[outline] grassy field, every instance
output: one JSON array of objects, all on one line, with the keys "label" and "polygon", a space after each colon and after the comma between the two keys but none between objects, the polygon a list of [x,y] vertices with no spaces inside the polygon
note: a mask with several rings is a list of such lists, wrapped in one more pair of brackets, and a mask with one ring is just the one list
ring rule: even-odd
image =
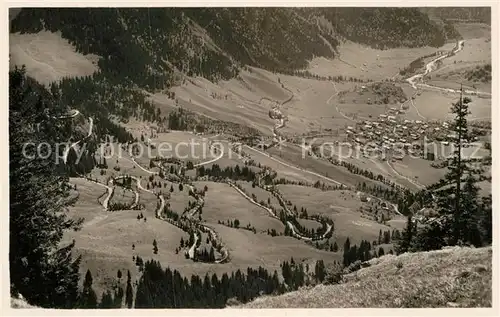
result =
[{"label": "grassy field", "polygon": [[[109,286],[109,278],[115,277],[117,269],[126,270],[133,267],[132,256],[137,255],[141,256],[144,260],[151,259],[159,260],[164,265],[184,265],[189,263],[181,253],[175,255],[175,249],[178,245],[181,238],[188,239],[188,235],[176,227],[153,217],[147,217],[147,221],[137,220],[137,212],[117,212],[113,213],[107,213],[105,218],[84,227],[81,231],[68,233],[66,238],[69,242],[73,237],[76,241],[75,251],[76,255],[82,254],[83,258],[81,269],[84,273],[90,267],[96,286],[96,290],[103,286]],[[152,242],[155,238],[157,242],[159,251],[157,255],[153,254]],[[135,249],[131,248],[134,243]]]},{"label": "grassy field", "polygon": [[339,54],[339,58],[331,60],[322,57],[313,59],[309,65],[309,72],[323,76],[334,76],[341,75],[370,80],[382,80],[387,78],[391,78],[398,74],[400,70],[408,66],[411,62],[419,57],[427,55],[441,49],[449,50],[453,47],[454,43],[445,44],[442,48],[437,49],[432,47],[412,48],[402,48],[383,50],[372,49],[366,46],[347,41],[338,46]]},{"label": "grassy field", "polygon": [[335,240],[340,247],[349,236],[351,244],[358,244],[362,240],[372,241],[378,238],[379,230],[393,230],[389,227],[378,223],[369,219],[358,210],[365,205],[354,192],[345,190],[333,191],[322,191],[318,189],[293,185],[279,185],[278,187],[285,199],[289,200],[299,208],[303,206],[307,209],[309,215],[317,214],[326,216],[334,220],[335,226],[333,236],[330,240],[332,244]]},{"label": "grassy field", "polygon": [[106,215],[106,213],[98,200],[102,201],[107,194],[107,190],[106,188],[81,178],[71,178],[69,184],[76,185],[79,197],[75,205],[68,209],[68,216],[72,218],[84,218],[84,225],[92,221],[97,218],[97,219]]},{"label": "grassy field", "polygon": [[321,223],[318,222],[314,220],[304,219],[297,219],[300,225],[309,230],[313,229],[316,230],[320,228],[321,228]]},{"label": "grassy field", "polygon": [[263,266],[267,268],[271,271],[276,270],[280,271],[279,264],[284,261],[289,261],[291,257],[298,261],[310,259],[323,259],[329,263],[340,259],[341,254],[318,250],[306,244],[291,237],[281,236],[272,237],[266,234],[255,234],[249,231],[245,230],[231,228],[221,225],[213,225],[214,230],[219,233],[229,251],[231,259],[229,265],[233,265],[241,267],[252,267]]},{"label": "grassy field", "polygon": [[[284,159],[280,158],[279,155],[271,155],[271,157],[265,154],[259,153],[258,151],[245,147],[244,149],[250,156],[253,160],[271,168],[277,172],[277,178],[285,178],[289,180],[296,181],[302,181],[311,183],[315,183],[318,180],[322,182],[331,183],[331,185],[337,184],[329,182],[322,178],[312,174],[303,172],[293,164],[285,162]],[[294,167],[287,166],[286,164],[293,166]]]},{"label": "grassy field", "polygon": [[430,166],[430,161],[422,159],[412,158],[406,155],[401,161],[391,162],[391,165],[399,174],[409,178],[425,186],[430,185],[436,183],[439,179],[443,177],[446,172],[446,169],[437,169]]},{"label": "grassy field", "polygon": [[[351,173],[346,169],[342,167],[336,166],[324,160],[318,159],[308,156],[303,156],[300,146],[286,144],[281,146],[280,148],[271,148],[269,151],[272,155],[288,162],[293,165],[319,174],[325,176],[338,182],[347,185],[355,186],[356,184],[364,182],[370,183],[375,182],[360,175],[356,175]],[[332,185],[339,184],[337,183],[320,178],[322,182],[332,183]]]},{"label": "grassy field", "polygon": [[[236,183],[240,185],[251,198],[253,193],[256,197],[256,201],[260,203],[260,202],[264,201],[267,206],[271,205],[278,209],[281,209],[279,202],[276,197],[275,197],[270,193],[259,187],[258,186],[252,187],[252,183],[244,181],[237,181]],[[270,200],[270,205],[268,202],[268,200]]]},{"label": "grassy field", "polygon": [[53,81],[57,81],[65,77],[87,76],[92,74],[98,70],[97,63],[99,57],[95,55],[84,55],[77,53],[75,48],[67,40],[62,38],[60,33],[54,33],[47,31],[43,31],[35,34],[23,34],[17,33],[9,35],[9,43],[10,65],[25,65],[27,70],[27,74],[34,78],[41,83],[46,85]]},{"label": "grassy field", "polygon": [[119,186],[116,186],[112,197],[109,202],[111,204],[115,203],[119,203],[123,204],[130,205],[135,201],[135,196],[134,192],[126,189]]},{"label": "grassy field", "polygon": [[345,276],[345,281],[337,285],[320,285],[315,287],[301,289],[297,291],[274,297],[270,296],[261,297],[250,303],[236,308],[373,308],[378,307],[391,308],[416,307],[420,308],[453,307],[492,307],[492,247],[476,249],[456,247],[443,250],[410,254],[408,253],[398,256],[387,255],[383,257],[372,259],[371,266]]},{"label": "grassy field", "polygon": [[245,227],[250,223],[251,227],[255,227],[257,232],[261,232],[274,229],[279,233],[284,231],[284,226],[279,220],[272,218],[267,211],[251,203],[235,190],[228,185],[223,183],[203,182],[195,182],[196,188],[203,188],[206,184],[208,188],[205,199],[205,203],[203,207],[202,219],[211,224],[218,224],[219,219],[225,223],[227,220],[232,221],[238,219],[240,223],[240,227]]}]

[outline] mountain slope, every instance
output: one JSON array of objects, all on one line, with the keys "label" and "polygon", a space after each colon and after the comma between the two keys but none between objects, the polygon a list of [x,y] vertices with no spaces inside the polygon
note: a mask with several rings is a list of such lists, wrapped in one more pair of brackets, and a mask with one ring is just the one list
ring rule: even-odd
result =
[{"label": "mountain slope", "polygon": [[441,250],[417,253],[406,253],[398,256],[388,255],[370,260],[371,266],[345,276],[343,284],[331,285],[320,285],[313,288],[304,289],[274,297],[264,297],[260,298],[240,308],[316,308],[381,307],[393,308],[398,307],[492,307],[492,248],[466,248],[454,247]]},{"label": "mountain slope", "polygon": [[[62,37],[68,39],[83,54],[91,53],[102,57],[98,67],[109,77],[124,82],[132,82],[140,87],[151,89],[165,88],[175,84],[172,75],[177,70],[190,75],[200,75],[211,80],[226,79],[236,76],[238,67],[245,64],[271,70],[287,70],[305,67],[308,61],[316,56],[334,57],[332,51],[338,44],[337,36],[381,48],[404,46],[440,46],[443,42],[443,35],[439,28],[431,23],[427,16],[416,9],[408,8],[225,8],[141,8],[137,9],[99,8],[35,8],[22,10],[12,21],[11,32],[24,32],[35,33],[42,30],[61,31]],[[335,27],[333,31],[319,27],[317,20],[322,15]]]},{"label": "mountain slope", "polygon": [[[235,78],[244,64],[276,72],[287,73],[306,68],[309,61],[316,57],[335,58],[336,49],[342,39],[347,39],[375,47],[384,48],[403,46],[440,46],[445,42],[442,29],[430,21],[426,15],[415,8],[23,8],[19,13],[11,15],[11,33],[39,33],[43,31],[58,33],[74,47],[77,53],[98,58],[95,72],[75,78],[64,78],[52,86],[60,92],[62,101],[70,107],[96,118],[97,135],[111,134],[123,141],[131,141],[131,136],[121,129],[121,124],[132,118],[153,123],[168,128],[166,114],[161,112],[148,98],[149,93],[163,92],[175,86],[181,86],[187,77],[201,76],[213,82]],[[169,99],[176,99],[174,94],[167,92]],[[50,64],[50,60],[42,61],[46,64]]]},{"label": "mountain slope", "polygon": [[424,8],[420,8],[420,11],[428,15],[432,18],[435,18],[443,20],[448,20],[460,22],[460,21],[467,22],[480,22],[485,23],[491,25],[491,7],[426,7]]}]

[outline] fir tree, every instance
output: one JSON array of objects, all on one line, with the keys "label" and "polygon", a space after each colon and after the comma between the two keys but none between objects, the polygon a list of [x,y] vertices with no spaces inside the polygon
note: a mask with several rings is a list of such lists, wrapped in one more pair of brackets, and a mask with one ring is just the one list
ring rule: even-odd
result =
[{"label": "fir tree", "polygon": [[83,220],[70,220],[63,210],[75,201],[68,199],[69,194],[68,177],[58,169],[55,150],[49,157],[43,159],[37,155],[35,146],[24,149],[24,145],[31,142],[37,145],[47,141],[51,149],[57,148],[55,143],[64,142],[70,137],[51,116],[60,116],[66,112],[58,102],[59,98],[25,75],[25,68],[16,68],[9,73],[9,184],[10,190],[9,243],[10,282],[12,295],[19,293],[31,304],[47,308],[71,308],[76,304],[78,293],[80,256],[75,259],[71,255],[74,244],[61,245],[62,236],[66,230],[78,230]]},{"label": "fir tree", "polygon": [[129,309],[132,308],[133,302],[133,291],[131,283],[131,275],[129,270],[128,269],[127,276],[127,281],[126,290],[125,297],[126,295],[125,302],[126,305]]},{"label": "fir tree", "polygon": [[79,307],[82,308],[89,309],[96,308],[97,306],[97,296],[95,292],[92,287],[93,279],[90,270],[87,270],[84,281],[82,293],[81,293],[79,301]]},{"label": "fir tree", "polygon": [[99,308],[104,309],[109,309],[114,308],[113,302],[113,298],[112,294],[108,291],[104,291],[102,295],[100,305],[99,303]]},{"label": "fir tree", "polygon": [[317,262],[316,260],[315,271],[315,277],[318,282],[321,283],[324,281],[325,277],[325,266],[323,260],[318,260]]},{"label": "fir tree", "polygon": [[332,250],[333,248],[333,252],[338,252],[338,246],[336,241],[335,241]]},{"label": "fir tree", "polygon": [[471,100],[460,95],[460,100],[453,105],[451,110],[455,117],[452,127],[455,133],[450,140],[454,147],[454,152],[440,167],[447,167],[447,173],[437,184],[431,185],[435,203],[439,216],[424,224],[422,228],[417,231],[415,242],[412,246],[412,251],[439,249],[446,245],[464,244],[478,247],[492,243],[491,241],[483,240],[484,232],[488,230],[481,221],[489,210],[487,206],[481,204],[478,188],[476,184],[482,171],[481,162],[477,160],[463,157],[462,148],[464,142],[468,142],[472,139],[467,127],[468,104]]},{"label": "fir tree", "polygon": [[158,254],[158,250],[157,243],[156,239],[154,239],[153,244],[153,252],[154,254]]},{"label": "fir tree", "polygon": [[343,253],[343,264],[344,266],[348,266],[351,262],[350,255],[350,242],[349,238],[347,238],[344,244]]}]

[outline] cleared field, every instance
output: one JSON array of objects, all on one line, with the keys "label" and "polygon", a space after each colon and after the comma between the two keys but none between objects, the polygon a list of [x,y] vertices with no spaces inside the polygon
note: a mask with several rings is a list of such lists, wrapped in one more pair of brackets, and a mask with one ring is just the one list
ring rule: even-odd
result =
[{"label": "cleared field", "polygon": [[285,199],[289,200],[294,204],[307,208],[309,215],[318,214],[326,216],[334,220],[335,227],[331,241],[332,244],[335,240],[340,247],[344,242],[348,236],[352,244],[354,243],[358,244],[362,239],[370,241],[378,238],[379,229],[389,230],[389,227],[375,222],[366,218],[358,211],[364,204],[355,193],[347,190],[337,191],[322,191],[318,189],[293,185],[279,185],[278,187]]},{"label": "cleared field", "polygon": [[[319,152],[325,159],[330,158],[343,161],[354,165],[364,170],[373,172],[375,175],[379,174],[399,185],[411,188],[415,185],[410,182],[397,176],[397,174],[387,167],[386,162],[381,159],[376,157],[372,158],[363,156],[363,148],[358,149],[354,146],[350,147],[342,144],[335,145],[334,141],[345,142],[346,139],[342,140],[338,140],[333,137],[322,137],[318,138],[308,138],[306,141],[307,144],[319,146]],[[362,177],[363,181],[368,184],[376,184],[383,187],[387,186],[382,183],[366,179]],[[347,172],[347,169],[342,167],[336,167],[342,169]]]},{"label": "cleared field", "polygon": [[416,182],[426,186],[437,182],[439,179],[443,177],[446,172],[446,169],[437,169],[430,166],[430,161],[425,160],[421,159],[412,158],[406,155],[401,161],[391,162],[391,166],[400,174],[413,180]]},{"label": "cleared field", "polygon": [[491,26],[486,24],[478,23],[455,23],[455,27],[460,34],[461,34],[464,39],[474,39],[478,38],[491,39]]},{"label": "cleared field", "polygon": [[[193,202],[196,200],[191,196],[189,194],[189,188],[183,183],[182,192],[179,188],[179,184],[168,181],[163,179],[156,175],[155,175],[152,182],[149,181],[149,177],[141,181],[141,185],[145,188],[149,188],[152,192],[163,194],[166,198],[169,194],[170,197],[167,202],[171,209],[179,214],[182,214],[185,208],[188,206],[189,202]],[[162,187],[153,187],[152,183],[160,183]],[[203,188],[197,188],[200,190],[204,189]],[[173,191],[170,190],[173,189]]]},{"label": "cleared field", "polygon": [[449,50],[453,47],[454,43],[449,43],[440,48],[427,47],[417,48],[402,48],[383,50],[373,49],[369,47],[347,41],[337,47],[340,56],[332,60],[327,59],[323,57],[313,59],[309,65],[308,70],[313,73],[322,76],[336,76],[341,75],[345,77],[353,77],[368,80],[381,80],[398,75],[400,70],[408,66],[414,60],[418,58],[435,52],[439,50]]},{"label": "cleared field", "polygon": [[211,224],[217,224],[219,220],[225,222],[228,220],[233,221],[238,218],[241,227],[245,227],[248,223],[259,232],[267,231],[269,229],[274,229],[278,232],[283,232],[284,226],[279,220],[272,218],[267,211],[251,203],[235,190],[228,185],[223,183],[205,182],[195,182],[196,188],[203,188],[206,184],[208,188],[205,198],[205,203],[203,207],[202,219]]},{"label": "cleared field", "polygon": [[[356,184],[364,182],[371,183],[374,181],[359,175],[353,174],[344,168],[331,164],[331,163],[321,159],[316,159],[309,156],[303,156],[303,150],[300,146],[287,144],[277,148],[271,148],[268,152],[290,163],[289,164],[320,174],[343,184],[355,186]],[[334,186],[339,184],[317,176],[322,182],[332,183]]]},{"label": "cleared field", "polygon": [[[176,227],[164,221],[149,217],[146,222],[136,219],[137,214],[130,212],[109,213],[105,219],[88,226],[77,232],[68,232],[65,236],[66,241],[76,240],[75,255],[83,255],[82,268],[83,273],[90,267],[97,290],[102,287],[110,286],[108,278],[114,278],[118,269],[126,274],[126,269],[133,268],[132,256],[139,256],[146,260],[153,259],[158,260],[165,266],[174,264],[181,265],[189,264],[189,260],[185,259],[183,253],[175,254],[175,249],[178,245],[181,238],[188,239],[188,235]],[[152,243],[155,238],[158,244],[158,254],[154,256]],[[135,249],[131,248],[134,243]]]},{"label": "cleared field", "polygon": [[475,62],[491,63],[491,41],[484,38],[474,38],[465,40],[463,49],[455,55],[450,57],[443,60],[443,67],[449,65],[466,63]]},{"label": "cleared field", "polygon": [[[253,160],[263,165],[271,168],[277,172],[279,178],[283,178],[294,181],[302,181],[306,182],[313,183],[317,181],[328,182],[320,177],[304,172],[298,168],[294,168],[286,165],[287,164],[294,166],[293,164],[285,162],[283,159],[276,155],[271,155],[271,157],[259,151],[249,147],[245,147],[244,149],[250,156]],[[333,186],[336,183],[332,183]]]},{"label": "cleared field", "polygon": [[[261,81],[256,79],[257,74],[252,74],[243,69],[238,77],[225,82],[223,81],[218,84],[211,83],[205,79],[199,78],[190,78],[182,85],[174,88],[175,94],[179,105],[187,109],[201,113],[209,117],[244,124],[255,128],[265,134],[270,135],[272,131],[268,128],[273,125],[273,120],[268,117],[268,109],[259,102],[262,97],[275,98],[285,94],[278,91],[283,90],[276,84],[272,88],[270,81],[264,80],[262,76]],[[168,100],[160,94],[152,95],[152,100],[162,109],[172,108],[172,102]],[[263,85],[264,89],[258,89],[255,85]],[[266,93],[271,93],[271,95],[266,95]]]},{"label": "cleared field", "polygon": [[303,207],[307,208],[309,215],[318,214],[328,216],[341,212],[348,211],[355,211],[362,207],[364,204],[354,192],[346,190],[324,191],[315,188],[293,185],[278,185],[278,189],[283,195],[286,200],[289,200],[299,208]]},{"label": "cleared field", "polygon": [[46,85],[52,82],[57,81],[65,77],[86,76],[90,75],[98,71],[97,62],[99,57],[95,55],[84,55],[77,53],[75,48],[67,40],[62,38],[60,33],[54,33],[47,31],[43,31],[35,34],[23,34],[17,33],[9,35],[9,41],[10,67],[12,68],[16,65],[26,65],[27,74],[41,83]]},{"label": "cleared field", "polygon": [[102,206],[98,200],[100,196],[103,201],[103,197],[107,195],[107,189],[94,183],[81,178],[70,178],[70,184],[75,185],[78,192],[79,197],[75,205],[68,209],[68,216],[71,218],[84,218],[84,225],[100,219],[106,216],[106,212],[104,211]]},{"label": "cleared field", "polygon": [[270,205],[273,206],[279,210],[281,208],[277,199],[271,194],[258,186],[252,187],[252,185],[250,182],[242,181],[237,181],[237,185],[238,183],[251,198],[253,193],[256,197],[256,201],[260,203],[260,202],[264,201],[266,205],[269,205],[268,201],[270,201]]},{"label": "cleared field", "polygon": [[286,260],[288,262],[292,256],[297,261],[312,259],[324,259],[326,263],[340,260],[341,254],[319,250],[312,247],[291,237],[280,236],[272,237],[266,234],[255,234],[249,231],[245,230],[231,228],[221,225],[214,225],[215,232],[218,232],[229,250],[231,258],[231,264],[243,267],[252,267],[263,266],[271,270],[280,270],[279,264]]},{"label": "cleared field", "polygon": [[386,222],[393,228],[401,231],[405,229],[407,224],[407,218],[403,216],[394,216],[394,218]]},{"label": "cleared field", "polygon": [[[141,161],[142,168],[132,161],[132,157],[127,148],[122,148],[118,143],[111,143],[109,146],[103,145],[103,149],[96,152],[96,161],[99,163],[101,159],[101,154],[106,160],[108,167],[105,171],[106,173],[103,175],[100,174],[100,169],[96,168],[92,170],[90,174],[93,179],[97,178],[100,182],[104,182],[111,176],[115,177],[123,175],[130,175],[144,179],[150,176],[152,174],[143,169],[149,170],[149,159],[144,156],[137,158],[137,162]],[[154,169],[152,170],[157,171],[158,169]]]},{"label": "cleared field", "polygon": [[305,228],[309,230],[313,229],[316,230],[320,228],[321,228],[321,223],[318,222],[314,220],[304,219],[297,219],[300,224],[301,225]]},{"label": "cleared field", "polygon": [[144,191],[139,191],[140,197],[139,203],[145,204],[144,205],[144,209],[136,212],[135,213],[134,215],[137,216],[137,214],[142,213],[147,218],[148,222],[150,218],[154,218],[155,216],[155,211],[160,201],[154,194]]},{"label": "cleared field", "polygon": [[119,186],[115,186],[114,193],[111,199],[110,200],[109,204],[117,203],[129,205],[135,202],[135,195],[133,191],[128,190]]},{"label": "cleared field", "polygon": [[336,105],[341,113],[350,118],[355,118],[358,120],[368,120],[371,118],[375,118],[382,114],[386,113],[386,107],[390,106],[373,104],[370,105],[366,103],[342,103],[337,100]]},{"label": "cleared field", "polygon": [[356,89],[355,88],[358,84],[349,82],[339,83],[329,82],[284,75],[280,75],[280,81],[289,89],[293,92],[294,96],[290,101],[281,107],[282,110],[288,118],[288,122],[282,130],[282,133],[295,135],[299,135],[303,133],[323,127],[334,128],[341,127],[352,121],[338,112],[336,107],[337,101],[336,95],[341,91]]},{"label": "cleared field", "polygon": [[[289,124],[281,131],[288,134],[300,134],[311,129],[316,126],[340,126],[348,122],[336,110],[331,104],[331,98],[339,90],[350,89],[356,85],[352,83],[333,84],[329,82],[283,75],[277,75],[261,69],[251,67],[241,71],[239,77],[226,81],[222,81],[217,84],[212,83],[200,78],[191,78],[179,87],[174,88],[179,105],[186,108],[203,114],[209,117],[243,124],[258,129],[263,135],[270,136],[276,121],[269,118],[268,113],[273,103],[270,99],[281,102],[289,100],[282,108],[284,114],[288,116]],[[159,93],[151,97],[160,109],[172,109],[174,103]],[[292,99],[288,99],[293,95]]]}]

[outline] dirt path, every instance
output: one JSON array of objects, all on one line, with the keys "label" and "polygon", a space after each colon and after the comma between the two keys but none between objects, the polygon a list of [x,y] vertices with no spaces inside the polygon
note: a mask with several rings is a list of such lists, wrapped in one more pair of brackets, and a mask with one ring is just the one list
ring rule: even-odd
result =
[{"label": "dirt path", "polygon": [[86,180],[94,183],[100,186],[105,187],[107,188],[108,194],[107,196],[102,203],[102,205],[107,212],[108,208],[108,204],[111,197],[114,191],[114,188],[98,182],[89,178],[85,177]]},{"label": "dirt path", "polygon": [[[223,148],[219,148],[219,152],[220,152],[219,156],[210,160],[196,164],[193,165],[193,167],[198,167],[213,163],[217,161],[223,157],[224,155],[224,153]],[[210,151],[211,150],[213,146],[211,143],[209,146]],[[212,137],[217,137],[218,135],[214,136]],[[206,138],[205,140],[207,140]]]},{"label": "dirt path", "polygon": [[[336,92],[326,101],[326,104],[329,105],[332,99],[340,93],[340,92],[337,88],[334,82],[331,82]],[[339,110],[338,105],[337,103],[335,106],[337,112],[344,118],[353,122],[355,122],[355,120],[346,116],[346,115]]]},{"label": "dirt path", "polygon": [[188,251],[188,255],[190,259],[194,259],[196,248],[197,243],[199,239],[198,233],[196,232],[194,232],[194,242],[193,244]]},{"label": "dirt path", "polygon": [[153,175],[157,175],[159,174],[158,172],[154,172],[149,170],[145,168],[141,165],[135,161],[135,158],[129,159],[130,158],[125,158],[130,161],[131,161],[135,164],[142,170],[148,173]]}]

